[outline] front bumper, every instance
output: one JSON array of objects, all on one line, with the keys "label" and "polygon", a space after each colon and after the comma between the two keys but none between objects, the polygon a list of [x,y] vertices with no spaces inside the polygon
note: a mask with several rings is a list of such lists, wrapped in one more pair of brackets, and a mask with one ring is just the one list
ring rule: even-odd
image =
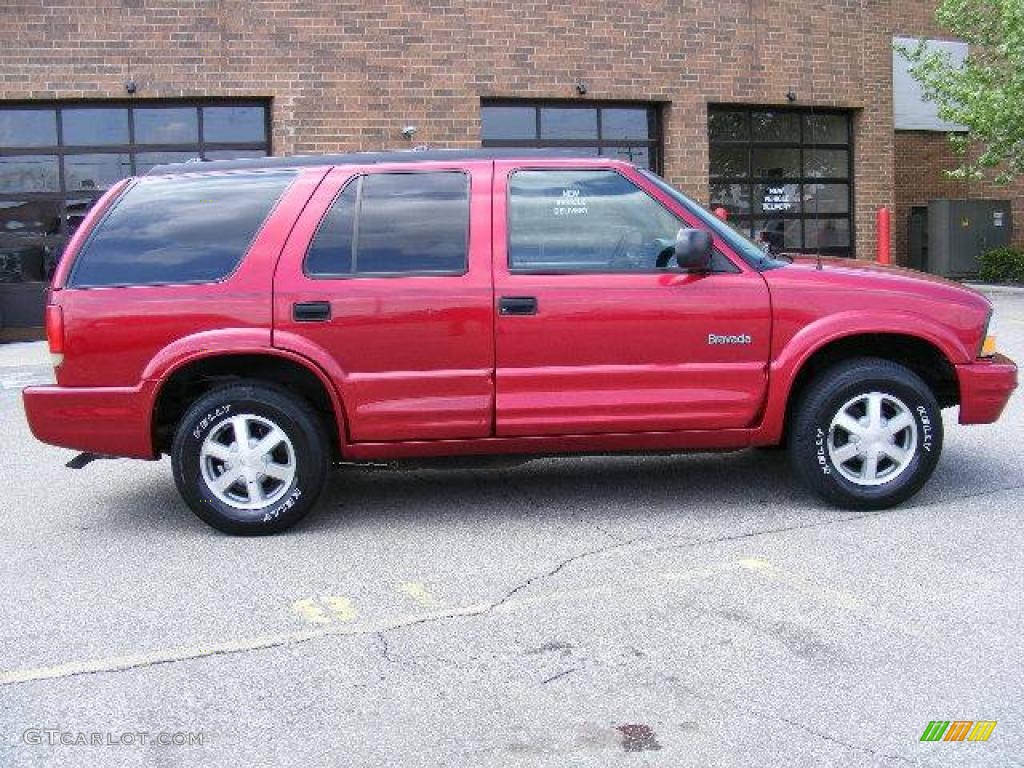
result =
[{"label": "front bumper", "polygon": [[996,355],[989,360],[978,360],[969,364],[957,365],[956,370],[960,392],[959,424],[981,424],[992,423],[998,419],[1018,382],[1018,373],[1016,363],[1002,355]]},{"label": "front bumper", "polygon": [[156,458],[151,431],[152,401],[150,387],[147,383],[139,388],[77,388],[54,386],[29,387],[24,390],[23,399],[28,423],[34,436],[45,443],[97,454],[148,459]]}]

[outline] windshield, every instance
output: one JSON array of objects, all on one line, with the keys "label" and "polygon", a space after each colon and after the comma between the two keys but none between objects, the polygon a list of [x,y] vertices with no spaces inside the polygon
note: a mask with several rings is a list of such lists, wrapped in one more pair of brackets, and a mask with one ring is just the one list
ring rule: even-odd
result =
[{"label": "windshield", "polygon": [[671,186],[656,174],[646,169],[638,169],[643,175],[707,226],[724,241],[751,266],[759,270],[773,269],[784,266],[787,262],[773,258],[752,241],[715,216],[704,208]]}]

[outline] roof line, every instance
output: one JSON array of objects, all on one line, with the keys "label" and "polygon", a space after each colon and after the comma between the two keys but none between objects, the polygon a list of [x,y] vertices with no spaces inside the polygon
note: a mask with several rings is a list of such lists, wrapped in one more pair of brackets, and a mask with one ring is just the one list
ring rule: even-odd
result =
[{"label": "roof line", "polygon": [[194,160],[182,163],[156,165],[146,175],[163,175],[215,171],[273,169],[283,169],[307,166],[376,164],[383,163],[415,163],[429,161],[451,161],[548,157],[594,159],[593,155],[586,155],[572,148],[522,149],[507,148],[503,149],[435,149],[362,152],[339,154],[284,156],[231,160],[207,161]]}]

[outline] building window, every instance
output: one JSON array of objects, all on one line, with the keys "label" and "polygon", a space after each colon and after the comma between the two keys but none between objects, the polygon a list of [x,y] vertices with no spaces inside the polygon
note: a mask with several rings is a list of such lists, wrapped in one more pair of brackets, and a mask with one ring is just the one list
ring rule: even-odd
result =
[{"label": "building window", "polygon": [[[210,100],[171,101],[111,101],[0,103],[0,290],[20,283],[17,300],[0,293],[0,308],[6,327],[40,325],[42,313],[41,292],[53,273],[64,244],[102,192],[124,177],[144,174],[156,164],[191,160],[265,156],[270,153],[269,106],[266,101]],[[25,283],[37,284],[34,297],[26,300]]]},{"label": "building window", "polygon": [[771,245],[777,251],[814,252],[846,256],[853,256],[852,195],[852,158],[849,113],[835,111],[774,109],[754,107],[714,106],[709,108],[709,170],[712,208],[725,208],[730,223],[746,235]]},{"label": "building window", "polygon": [[488,100],[483,102],[481,110],[481,143],[484,147],[507,148],[567,148],[584,155],[610,157],[627,161],[644,168],[660,172],[662,152],[659,108],[655,105],[642,103],[576,101],[572,102],[544,101],[537,102]]}]

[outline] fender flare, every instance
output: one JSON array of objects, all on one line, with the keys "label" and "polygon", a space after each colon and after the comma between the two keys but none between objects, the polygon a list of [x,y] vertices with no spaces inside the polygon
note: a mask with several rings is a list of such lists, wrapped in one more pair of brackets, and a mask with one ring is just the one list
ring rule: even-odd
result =
[{"label": "fender flare", "polygon": [[928,318],[916,314],[900,312],[876,312],[848,311],[829,315],[807,325],[794,334],[769,364],[768,391],[761,423],[755,430],[752,441],[756,445],[776,444],[782,437],[787,410],[794,383],[808,361],[818,352],[830,344],[851,337],[867,335],[896,335],[914,338],[929,344],[942,354],[951,366],[971,360],[971,354],[960,339],[946,327]]},{"label": "fender flare", "polygon": [[[343,452],[348,442],[348,419],[337,383],[343,379],[344,375],[337,363],[321,348],[300,337],[295,337],[305,343],[288,347],[272,346],[272,330],[260,328],[236,328],[205,331],[181,338],[164,348],[147,364],[143,376],[143,383],[149,391],[148,411],[151,425],[155,408],[164,385],[178,371],[190,364],[206,358],[257,355],[276,357],[296,363],[312,373],[321,383],[327,393],[336,417],[338,437]],[[301,346],[298,351],[293,346]]]}]

